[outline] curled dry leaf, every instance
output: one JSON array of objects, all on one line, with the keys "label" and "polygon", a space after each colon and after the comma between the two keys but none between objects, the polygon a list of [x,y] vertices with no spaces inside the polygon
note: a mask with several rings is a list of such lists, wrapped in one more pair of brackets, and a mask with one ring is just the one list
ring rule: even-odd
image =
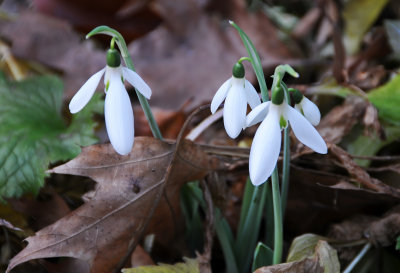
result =
[{"label": "curled dry leaf", "polygon": [[[127,156],[119,156],[109,144],[84,147],[80,156],[50,171],[54,173],[88,176],[97,182],[97,187],[90,200],[79,208],[53,224],[37,232],[35,236],[27,238],[28,246],[10,261],[7,272],[19,264],[34,259],[49,257],[67,256],[85,260],[90,266],[91,272],[102,273],[111,272],[126,253],[130,245],[137,243],[149,222],[149,230],[155,230],[162,231],[162,236],[156,236],[161,239],[170,238],[174,230],[169,227],[172,218],[170,213],[178,213],[179,207],[179,189],[185,182],[202,178],[216,162],[190,141],[181,141],[179,145],[169,143],[151,138],[136,137],[133,151]],[[149,218],[153,214],[150,224]]]},{"label": "curled dry leaf", "polygon": [[326,241],[320,240],[316,243],[313,255],[307,257],[300,260],[287,263],[279,264],[271,266],[263,267],[256,270],[255,273],[340,273],[340,264],[337,255],[336,250],[329,245]]},{"label": "curled dry leaf", "polygon": [[329,148],[330,153],[334,156],[356,181],[368,189],[373,190],[379,193],[387,194],[400,199],[400,190],[390,186],[375,178],[370,176],[364,169],[359,166],[345,150],[336,145],[332,144]]}]

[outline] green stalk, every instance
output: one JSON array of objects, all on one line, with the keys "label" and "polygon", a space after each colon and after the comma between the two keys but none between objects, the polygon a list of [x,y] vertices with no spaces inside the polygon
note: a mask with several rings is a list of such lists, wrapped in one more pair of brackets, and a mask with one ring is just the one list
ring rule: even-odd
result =
[{"label": "green stalk", "polygon": [[273,199],[274,215],[274,245],[273,260],[273,264],[278,264],[281,262],[283,249],[283,231],[282,216],[280,196],[278,171],[276,166],[271,176],[272,190]]},{"label": "green stalk", "polygon": [[[107,26],[101,26],[97,27],[87,34],[86,38],[89,38],[95,35],[99,34],[103,34],[108,35],[115,38],[115,41],[117,44],[121,53],[121,55],[127,67],[132,70],[135,71],[134,65],[127,48],[126,44],[122,35],[117,31]],[[153,115],[150,107],[146,98],[135,88],[136,93],[143,110],[145,114],[150,127],[154,137],[159,139],[163,139],[162,135]]]},{"label": "green stalk", "polygon": [[257,244],[257,240],[259,233],[262,217],[263,210],[266,199],[266,185],[256,186],[250,185],[255,188],[252,192],[251,200],[249,204],[244,206],[248,206],[247,212],[244,216],[244,218],[240,219],[240,223],[237,235],[237,239],[235,245],[235,252],[237,259],[237,264],[240,272],[247,272],[250,267],[254,250]]},{"label": "green stalk", "polygon": [[[288,192],[289,188],[290,163],[290,130],[288,126],[284,131],[284,136],[283,157],[282,182],[281,199],[282,215],[282,219],[284,219],[285,211],[287,203]],[[285,92],[285,97],[287,101],[287,102],[290,106],[291,101],[290,100],[290,95],[287,87],[285,83],[281,81],[281,86],[282,86]]]}]

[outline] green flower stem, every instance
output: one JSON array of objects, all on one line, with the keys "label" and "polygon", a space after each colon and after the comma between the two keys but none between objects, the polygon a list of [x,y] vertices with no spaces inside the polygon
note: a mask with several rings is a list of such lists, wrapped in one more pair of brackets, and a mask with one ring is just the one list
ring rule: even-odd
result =
[{"label": "green flower stem", "polygon": [[244,61],[249,61],[251,64],[251,59],[248,57],[241,57],[238,61],[238,63],[242,63]]},{"label": "green flower stem", "polygon": [[[111,36],[115,41],[120,49],[121,55],[124,60],[127,67],[132,70],[135,71],[134,65],[129,53],[124,39],[121,34],[117,31],[107,26],[100,26],[97,27],[87,34],[86,38],[90,38],[91,36],[99,34],[103,34]],[[135,88],[136,93],[138,97],[140,103],[145,114],[150,127],[154,137],[159,139],[163,139],[162,135],[153,115],[150,107],[146,98]]]},{"label": "green flower stem", "polygon": [[[290,130],[288,126],[284,131],[284,136],[283,157],[283,161],[282,180],[281,199],[282,215],[282,219],[284,219],[285,211],[287,203],[288,192],[289,188],[290,163]],[[290,105],[291,101],[290,100],[290,95],[287,87],[285,83],[281,81],[281,86],[282,86],[285,92],[285,96],[288,104]]]},{"label": "green flower stem", "polygon": [[273,260],[273,264],[278,264],[281,262],[283,249],[283,229],[282,216],[280,196],[279,185],[279,180],[277,168],[275,167],[271,177],[272,189],[273,200],[274,216],[274,245]]},{"label": "green flower stem", "polygon": [[274,243],[274,219],[273,217],[274,213],[273,200],[272,191],[272,187],[271,183],[266,183],[267,189],[266,197],[267,199],[265,211],[266,221],[265,239],[264,240],[267,246],[273,249]]},{"label": "green flower stem", "polygon": [[275,68],[273,79],[273,83],[271,88],[271,92],[272,91],[277,87],[281,86],[282,80],[285,74],[285,73],[289,73],[292,76],[298,79],[299,75],[290,65],[286,64],[284,65],[280,65]]}]

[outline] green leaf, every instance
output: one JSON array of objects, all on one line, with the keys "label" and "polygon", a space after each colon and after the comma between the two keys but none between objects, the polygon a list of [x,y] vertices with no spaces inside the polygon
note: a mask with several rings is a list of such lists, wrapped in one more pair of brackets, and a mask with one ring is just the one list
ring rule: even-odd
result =
[{"label": "green leaf", "polygon": [[253,260],[252,271],[253,272],[258,268],[271,265],[273,262],[273,250],[272,250],[267,246],[261,242],[259,242],[254,252],[254,256]]},{"label": "green leaf", "polygon": [[380,117],[395,124],[400,124],[400,113],[399,109],[400,101],[400,75],[394,76],[394,78],[384,85],[378,88],[373,90],[368,93],[368,98],[374,105],[378,109],[378,113]]},{"label": "green leaf", "polygon": [[233,21],[229,21],[232,26],[237,30],[241,38],[246,49],[250,59],[251,59],[251,63],[255,72],[261,91],[263,101],[268,101],[268,92],[266,84],[260,58],[252,42],[245,32],[235,23]]},{"label": "green leaf", "polygon": [[398,20],[386,20],[384,24],[390,44],[394,53],[399,54],[400,54],[400,21]]},{"label": "green leaf", "polygon": [[[393,141],[397,141],[400,137],[400,129],[398,126],[390,125],[384,128],[386,139],[382,140],[378,137],[376,133],[372,134],[371,136],[367,136],[362,134],[354,141],[347,145],[346,149],[350,154],[358,156],[373,156],[383,147],[393,142]],[[362,159],[355,159],[355,162],[359,165],[363,167],[368,167],[370,163],[370,160]]]},{"label": "green leaf", "polygon": [[396,246],[396,250],[400,250],[400,236],[398,236],[397,239]]},{"label": "green leaf", "polygon": [[344,98],[350,95],[354,94],[354,91],[346,87],[339,85],[333,77],[329,77],[325,79],[324,79],[322,83],[319,85],[311,87],[307,90],[309,95],[332,95]]},{"label": "green leaf", "polygon": [[134,268],[126,269],[122,269],[122,273],[199,273],[199,268],[198,261],[195,259],[184,258],[184,263],[177,263],[173,265],[165,264],[160,263],[159,265],[155,266],[142,266]]},{"label": "green leaf", "polygon": [[362,40],[365,34],[369,29],[378,17],[382,10],[388,2],[388,0],[350,0],[346,2],[343,13],[343,17],[345,22],[345,33],[344,42],[347,52],[352,55],[356,53],[359,49]]},{"label": "green leaf", "polygon": [[201,189],[200,189],[198,181],[194,182],[190,182],[182,186],[180,194],[180,203],[181,207],[185,220],[185,239],[189,247],[189,250],[193,252],[202,248],[203,244],[203,236],[198,236],[199,234],[203,234],[203,226],[202,219],[199,212],[200,208],[200,203],[204,202]]},{"label": "green leaf", "polygon": [[0,199],[19,196],[27,192],[37,193],[39,189],[43,184],[46,169],[49,163],[72,158],[80,153],[80,145],[89,145],[95,142],[93,131],[95,124],[91,119],[92,113],[102,105],[97,94],[85,109],[74,117],[69,127],[67,127],[61,115],[62,103],[62,82],[55,76],[36,77],[19,82],[8,82],[0,72],[0,195]]}]

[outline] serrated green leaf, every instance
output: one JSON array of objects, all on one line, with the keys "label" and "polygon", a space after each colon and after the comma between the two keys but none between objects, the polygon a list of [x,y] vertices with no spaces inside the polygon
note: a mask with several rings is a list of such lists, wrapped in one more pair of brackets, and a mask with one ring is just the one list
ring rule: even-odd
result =
[{"label": "serrated green leaf", "polygon": [[369,99],[374,105],[378,109],[378,113],[380,117],[395,124],[400,124],[400,113],[399,109],[400,101],[400,75],[394,76],[394,78],[384,85],[378,88],[371,91],[367,94]]},{"label": "serrated green leaf", "polygon": [[388,2],[388,0],[350,0],[346,2],[343,13],[343,17],[345,22],[345,33],[344,42],[346,50],[350,55],[355,54],[359,50],[360,44],[365,34],[369,29],[378,17],[382,10]]},{"label": "serrated green leaf", "polygon": [[195,259],[184,258],[184,263],[177,263],[173,265],[165,264],[160,263],[159,265],[155,266],[142,266],[134,268],[126,269],[122,269],[122,273],[199,273],[199,268],[198,261]]},{"label": "serrated green leaf", "polygon": [[398,20],[386,20],[384,24],[387,35],[389,39],[389,42],[391,46],[394,53],[399,54],[400,54],[400,21]]},{"label": "serrated green leaf", "polygon": [[95,124],[91,119],[94,110],[98,111],[100,104],[98,95],[95,96],[85,109],[74,117],[69,127],[67,127],[61,115],[63,86],[61,80],[54,76],[44,76],[31,78],[20,82],[8,82],[0,72],[0,201],[4,198],[17,197],[27,192],[37,193],[39,189],[43,184],[46,169],[49,163],[72,158],[80,153],[80,145],[89,145],[95,142],[93,131]]}]

